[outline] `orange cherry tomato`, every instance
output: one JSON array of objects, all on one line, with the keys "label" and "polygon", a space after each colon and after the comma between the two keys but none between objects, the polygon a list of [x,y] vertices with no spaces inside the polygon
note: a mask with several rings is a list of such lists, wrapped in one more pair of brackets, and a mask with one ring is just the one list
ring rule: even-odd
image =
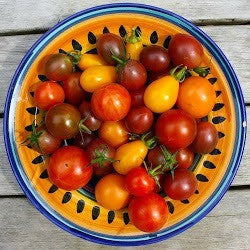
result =
[{"label": "orange cherry tomato", "polygon": [[129,134],[125,126],[123,121],[119,121],[115,122],[111,121],[105,121],[107,122],[103,122],[99,130],[99,137],[105,141],[110,145],[116,148],[127,142],[129,138]]},{"label": "orange cherry tomato", "polygon": [[129,192],[127,190],[125,184],[125,176],[118,174],[112,173],[114,174],[109,174],[102,178],[97,184],[95,188],[95,195],[97,202],[105,208],[107,209],[114,210],[118,210],[127,206],[130,200],[131,196]]},{"label": "orange cherry tomato", "polygon": [[205,116],[209,114],[212,110],[215,104],[216,100],[216,96],[214,88],[209,81],[205,78],[198,76],[192,76],[188,78],[180,85],[180,87],[177,102],[177,106],[181,109],[186,111],[187,112],[195,118],[200,118]]}]

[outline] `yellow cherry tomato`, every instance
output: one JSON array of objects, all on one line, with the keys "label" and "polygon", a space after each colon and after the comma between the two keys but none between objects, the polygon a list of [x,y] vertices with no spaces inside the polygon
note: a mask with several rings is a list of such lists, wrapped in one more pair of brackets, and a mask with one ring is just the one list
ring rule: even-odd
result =
[{"label": "yellow cherry tomato", "polygon": [[216,95],[215,90],[212,84],[205,78],[198,76],[192,76],[188,78],[180,85],[179,95],[178,96],[177,103],[178,107],[184,110],[190,114],[195,118],[201,118],[209,114],[212,110],[215,104],[216,100]]},{"label": "yellow cherry tomato", "polygon": [[141,165],[148,152],[148,148],[143,141],[139,140],[137,140],[124,144],[118,148],[115,155],[114,160],[116,160],[113,164],[114,169],[119,173],[125,175],[132,169]]},{"label": "yellow cherry tomato", "polygon": [[179,83],[175,78],[174,76],[168,75],[156,80],[149,85],[148,86],[145,91],[144,96],[144,102],[147,107],[152,111],[156,113],[162,113],[170,109],[175,105],[178,95],[179,87]]},{"label": "yellow cherry tomato", "polygon": [[141,36],[136,36],[136,33],[135,28],[132,28],[132,31],[131,36],[126,39],[126,48],[127,56],[131,59],[138,60],[138,62],[140,58],[140,54],[143,48],[143,45],[141,40]]},{"label": "yellow cherry tomato", "polygon": [[93,66],[97,66],[108,65],[99,55],[93,54],[85,54],[81,55],[81,58],[77,65],[78,65],[78,67],[82,70],[84,70],[88,68]]},{"label": "yellow cherry tomato", "polygon": [[103,122],[99,130],[99,137],[105,141],[110,145],[116,148],[127,142],[129,138],[129,133],[126,128],[123,121],[105,121],[107,122]]},{"label": "yellow cherry tomato", "polygon": [[95,188],[95,195],[97,202],[105,208],[107,209],[114,210],[118,210],[127,206],[130,200],[131,196],[129,192],[127,190],[125,184],[125,176],[113,173],[107,175],[100,180],[97,184]]},{"label": "yellow cherry tomato", "polygon": [[83,89],[88,92],[93,92],[99,88],[103,86],[107,85],[111,83],[115,83],[116,81],[116,74],[115,67],[113,66],[94,66],[87,68],[81,75],[80,79],[80,83]]}]

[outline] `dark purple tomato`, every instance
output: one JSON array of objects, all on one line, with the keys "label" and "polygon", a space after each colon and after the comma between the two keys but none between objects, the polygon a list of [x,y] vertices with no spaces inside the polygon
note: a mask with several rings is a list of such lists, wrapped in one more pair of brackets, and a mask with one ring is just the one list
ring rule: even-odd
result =
[{"label": "dark purple tomato", "polygon": [[144,94],[146,87],[143,87],[137,90],[131,91],[130,90],[131,102],[131,107],[139,106],[143,106],[144,104],[144,99],[143,101]]},{"label": "dark purple tomato", "polygon": [[75,145],[82,148],[83,149],[85,149],[91,141],[95,139],[96,138],[94,134],[93,136],[93,133],[89,134],[85,133],[78,133],[75,138],[74,145]]},{"label": "dark purple tomato", "polygon": [[179,150],[178,151],[176,155],[176,159],[178,163],[178,168],[188,168],[192,165],[194,158],[194,152],[192,151],[188,148],[184,148]]},{"label": "dark purple tomato", "polygon": [[149,151],[147,158],[149,164],[153,166],[151,167],[156,167],[160,165],[164,165],[166,163],[165,158],[161,149],[160,146],[158,146],[153,149]]}]

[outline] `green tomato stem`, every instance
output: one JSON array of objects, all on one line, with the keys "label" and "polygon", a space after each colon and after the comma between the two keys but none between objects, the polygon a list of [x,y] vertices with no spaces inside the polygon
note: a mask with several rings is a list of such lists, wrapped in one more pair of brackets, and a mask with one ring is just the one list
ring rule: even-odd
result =
[{"label": "green tomato stem", "polygon": [[[136,29],[133,27],[131,30],[131,35],[130,37],[126,37],[126,42],[129,43],[134,44],[138,42],[141,42],[142,38],[141,39],[141,35],[140,33],[138,37],[136,34]],[[138,31],[137,32],[138,34]]]}]

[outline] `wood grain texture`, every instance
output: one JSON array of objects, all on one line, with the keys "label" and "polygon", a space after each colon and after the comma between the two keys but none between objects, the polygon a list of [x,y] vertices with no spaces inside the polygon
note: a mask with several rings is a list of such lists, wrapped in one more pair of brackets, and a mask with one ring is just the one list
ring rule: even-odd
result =
[{"label": "wood grain texture", "polygon": [[[116,0],[105,0],[107,1],[97,0],[87,1],[71,0],[69,5],[69,1],[58,1],[56,0],[46,1],[28,0],[30,1],[16,0],[9,1],[7,0],[0,0],[0,7],[5,16],[1,19],[0,26],[0,33],[6,33],[16,31],[23,31],[41,29],[47,29],[74,13],[94,6],[106,3],[116,3]],[[213,23],[217,21],[230,22],[235,22],[245,20],[249,20],[249,16],[250,2],[247,0],[231,1],[223,0],[218,1],[214,0],[206,1],[183,1],[177,0],[167,1],[151,0],[150,2],[146,0],[134,0],[133,3],[148,4],[166,9],[174,12],[184,17],[197,23]]]},{"label": "wood grain texture", "polygon": [[[239,191],[228,191],[224,198],[210,214],[197,224],[183,233],[171,239],[145,247],[139,247],[135,249],[249,249],[250,239],[250,213],[249,209],[250,205],[250,193],[246,190],[242,190],[239,195]],[[0,201],[0,228],[1,232],[0,237],[0,249],[106,249],[118,249],[110,246],[103,246],[89,242],[73,236],[54,225],[35,209],[26,198],[2,198]]]},{"label": "wood grain texture", "polygon": [[[250,61],[250,47],[248,44],[250,40],[250,25],[240,25],[236,26],[207,26],[201,27],[221,48],[233,66],[237,74],[242,87],[246,102],[250,104],[250,90],[249,85],[250,73],[249,69]],[[35,35],[28,35],[6,36],[0,37],[0,47],[2,48],[0,52],[0,72],[1,80],[0,103],[0,112],[3,112],[6,95],[10,82],[18,65],[25,54],[35,41],[42,35],[37,34]]]}]

